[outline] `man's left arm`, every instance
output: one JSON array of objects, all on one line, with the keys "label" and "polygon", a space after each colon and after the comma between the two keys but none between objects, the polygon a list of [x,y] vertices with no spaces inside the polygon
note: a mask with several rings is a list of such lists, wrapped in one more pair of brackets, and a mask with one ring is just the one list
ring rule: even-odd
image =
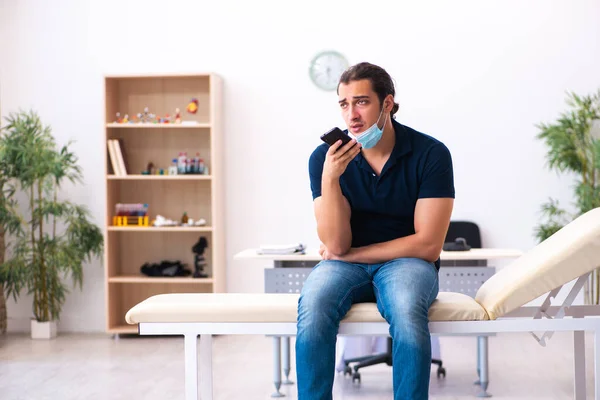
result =
[{"label": "man's left arm", "polygon": [[398,258],[419,258],[431,262],[436,261],[440,255],[451,217],[454,202],[454,198],[420,198],[416,204],[414,220],[415,234],[385,242],[378,243],[363,247],[353,248],[340,259],[350,262],[363,263],[379,263]]}]

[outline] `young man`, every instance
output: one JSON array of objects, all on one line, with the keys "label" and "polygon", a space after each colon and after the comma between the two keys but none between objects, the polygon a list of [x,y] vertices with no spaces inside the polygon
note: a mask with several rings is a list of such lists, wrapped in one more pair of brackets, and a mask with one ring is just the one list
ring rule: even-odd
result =
[{"label": "young man", "polygon": [[350,68],[341,75],[338,91],[340,109],[348,130],[356,138],[343,146],[322,144],[311,155],[309,163],[310,177],[318,234],[322,243],[320,253],[323,259],[313,270],[304,284],[299,303],[296,359],[299,400],[331,400],[335,362],[335,346],[339,323],[354,303],[375,301],[381,314],[390,324],[390,334],[393,340],[393,374],[394,400],[419,400],[428,398],[431,352],[430,334],[428,328],[428,309],[438,293],[439,258],[452,213],[454,197],[453,171],[450,153],[444,144],[433,138],[396,122],[392,117],[399,108],[394,101],[395,89],[390,76],[383,68],[367,63],[361,63]]}]

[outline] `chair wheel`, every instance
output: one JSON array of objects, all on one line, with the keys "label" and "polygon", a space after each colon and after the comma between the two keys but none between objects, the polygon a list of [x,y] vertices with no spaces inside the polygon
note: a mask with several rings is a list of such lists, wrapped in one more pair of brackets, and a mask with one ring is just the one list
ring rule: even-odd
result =
[{"label": "chair wheel", "polygon": [[440,366],[437,370],[437,376],[438,380],[442,375],[445,379],[446,375],[446,371],[445,368],[441,367]]},{"label": "chair wheel", "polygon": [[344,376],[349,375],[353,374],[352,373],[352,370],[349,365],[346,365],[344,371]]},{"label": "chair wheel", "polygon": [[358,372],[354,372],[352,375],[352,381],[354,384],[355,380],[359,382],[357,383],[360,383],[361,379],[360,373]]}]

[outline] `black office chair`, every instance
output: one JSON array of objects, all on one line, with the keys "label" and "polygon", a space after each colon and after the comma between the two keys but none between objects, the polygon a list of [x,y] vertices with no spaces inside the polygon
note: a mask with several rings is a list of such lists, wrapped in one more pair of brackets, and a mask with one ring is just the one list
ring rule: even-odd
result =
[{"label": "black office chair", "polygon": [[[467,244],[472,248],[482,248],[482,243],[480,230],[477,224],[469,221],[451,221],[446,235],[445,242],[446,243],[454,242],[457,238],[461,238],[465,239]],[[458,262],[449,260],[442,260],[440,266],[444,267],[449,266],[456,266],[457,262],[461,266],[487,266],[487,260],[462,260]]]},{"label": "black office chair", "polygon": [[[384,363],[392,367],[392,340],[390,336],[387,341],[387,348],[385,353],[367,356],[353,358],[345,360],[345,364],[344,375],[352,375],[352,382],[356,381],[360,382],[360,374],[357,370],[369,366]],[[453,242],[458,238],[463,238],[471,248],[481,248],[481,237],[479,227],[475,223],[467,221],[451,221],[445,239],[445,243]],[[446,372],[442,360],[432,359],[431,363],[437,366],[437,378],[446,377]],[[461,266],[486,266],[486,260],[467,260],[461,262]],[[439,266],[456,266],[453,261],[442,260]],[[351,363],[356,363],[353,367],[350,366]]]}]

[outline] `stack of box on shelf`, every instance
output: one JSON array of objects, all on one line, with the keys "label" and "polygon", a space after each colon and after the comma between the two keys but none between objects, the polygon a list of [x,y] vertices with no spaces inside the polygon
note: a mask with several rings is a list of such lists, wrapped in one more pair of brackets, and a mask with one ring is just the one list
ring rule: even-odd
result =
[{"label": "stack of box on shelf", "polygon": [[126,311],[141,300],[155,294],[179,292],[223,292],[225,287],[225,272],[222,163],[223,159],[221,117],[221,79],[215,74],[183,74],[163,76],[107,76],[105,80],[106,102],[106,183],[107,203],[105,264],[107,304],[107,331],[111,333],[136,333],[138,328],[126,324],[124,318]]}]

